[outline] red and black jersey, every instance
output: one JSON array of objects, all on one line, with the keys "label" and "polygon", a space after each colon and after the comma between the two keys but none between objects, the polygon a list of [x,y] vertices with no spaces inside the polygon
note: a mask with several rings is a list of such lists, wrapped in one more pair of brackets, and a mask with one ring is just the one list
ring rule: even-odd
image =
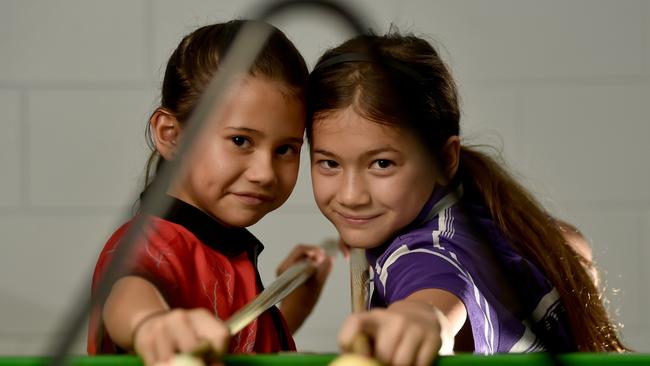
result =
[{"label": "red and black jersey", "polygon": [[[221,319],[226,319],[258,295],[263,288],[257,267],[257,257],[264,247],[247,229],[226,227],[199,209],[175,198],[174,206],[164,218],[152,217],[143,240],[139,241],[126,261],[124,275],[135,275],[145,278],[157,287],[171,308],[206,308]],[[295,344],[278,309],[273,306],[232,338],[230,344],[230,353],[268,353],[283,350],[295,350]],[[104,328],[101,318],[102,309],[100,305],[93,309],[90,320],[87,347],[88,354],[113,353],[123,352],[112,341]],[[97,288],[104,272],[131,222],[127,222],[115,232],[106,244],[100,255],[93,275],[92,288],[93,296],[97,296]]]}]

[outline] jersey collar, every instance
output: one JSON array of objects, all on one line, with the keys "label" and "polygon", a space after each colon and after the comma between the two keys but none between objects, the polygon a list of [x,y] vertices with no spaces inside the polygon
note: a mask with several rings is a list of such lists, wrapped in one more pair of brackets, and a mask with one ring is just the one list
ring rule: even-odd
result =
[{"label": "jersey collar", "polygon": [[379,259],[392,244],[398,239],[400,235],[411,230],[416,227],[420,226],[435,218],[444,210],[456,204],[463,196],[463,188],[462,184],[458,183],[447,187],[437,187],[431,195],[417,216],[412,222],[399,232],[395,234],[392,238],[382,245],[372,248],[366,249],[366,258],[369,264],[374,267]]},{"label": "jersey collar", "polygon": [[211,248],[218,251],[223,254],[230,257],[237,256],[245,252],[249,254],[254,263],[257,257],[262,251],[264,247],[260,241],[251,233],[246,228],[232,227],[227,227],[222,224],[201,210],[185,202],[171,196],[173,202],[172,206],[167,214],[161,218],[182,226],[192,233],[205,244]]}]

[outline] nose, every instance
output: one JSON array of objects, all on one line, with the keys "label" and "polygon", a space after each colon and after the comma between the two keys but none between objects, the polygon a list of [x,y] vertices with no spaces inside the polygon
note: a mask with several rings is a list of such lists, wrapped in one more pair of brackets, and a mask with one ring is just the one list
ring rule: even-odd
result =
[{"label": "nose", "polygon": [[271,186],[276,182],[277,178],[272,153],[259,152],[254,154],[246,172],[246,178],[251,182],[264,186]]},{"label": "nose", "polygon": [[343,207],[354,208],[361,207],[370,203],[371,201],[371,197],[367,187],[366,182],[362,174],[359,174],[355,172],[350,172],[343,174],[343,183],[337,193],[337,200]]}]

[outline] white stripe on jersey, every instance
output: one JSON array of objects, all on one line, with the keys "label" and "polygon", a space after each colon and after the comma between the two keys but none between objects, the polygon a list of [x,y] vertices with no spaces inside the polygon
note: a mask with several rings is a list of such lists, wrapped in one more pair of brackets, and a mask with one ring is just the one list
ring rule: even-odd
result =
[{"label": "white stripe on jersey", "polygon": [[452,206],[458,202],[458,201],[463,195],[464,190],[462,185],[458,185],[458,186],[455,190],[451,192],[446,195],[432,207],[430,211],[424,221],[428,221],[432,219],[440,212]]},{"label": "white stripe on jersey", "polygon": [[[488,348],[489,348],[488,353],[494,353],[494,327],[491,320],[490,311],[486,301],[481,295],[479,290],[470,274],[462,269],[457,261],[438,252],[426,249],[417,249],[409,250],[406,245],[403,245],[389,256],[384,265],[380,270],[380,280],[384,289],[384,296],[387,289],[386,286],[388,275],[388,269],[393,264],[402,256],[413,253],[425,253],[434,255],[443,259],[452,265],[463,275],[468,279],[472,286],[476,302],[483,313],[484,321],[484,334]],[[486,307],[483,309],[482,298],[485,302]],[[492,337],[489,336],[491,332]]]},{"label": "white stripe on jersey", "polygon": [[440,241],[440,235],[446,232],[446,227],[447,229],[446,222],[446,210],[444,210],[439,214],[438,219],[438,230],[434,230],[432,233],[432,237],[433,243],[434,248],[443,249],[445,248],[441,246]]},{"label": "white stripe on jersey", "polygon": [[490,326],[488,328],[486,325],[486,329],[489,334],[488,343],[491,349],[491,352],[494,353],[494,328],[492,325],[491,317],[489,309],[489,306],[485,297],[483,297],[484,304],[484,310],[487,321]]},{"label": "white stripe on jersey", "polygon": [[367,284],[367,297],[366,299],[367,305],[366,309],[370,309],[370,307],[375,286],[374,285],[374,271],[373,267],[369,265],[368,267],[369,273]]},{"label": "white stripe on jersey", "polygon": [[[535,335],[530,329],[528,324],[524,323],[525,329],[524,333],[516,343],[512,347],[509,351],[515,353],[540,351],[544,349],[543,345],[539,341]],[[560,299],[559,295],[556,289],[554,287],[551,291],[542,297],[535,309],[532,313],[531,318],[536,322],[541,321],[549,311],[556,307]]]},{"label": "white stripe on jersey", "polygon": [[406,245],[403,245],[393,252],[385,262],[384,265],[378,268],[379,278],[382,285],[384,289],[384,296],[386,291],[386,283],[388,275],[388,268],[394,263],[402,256],[411,253]]},{"label": "white stripe on jersey", "polygon": [[549,309],[553,307],[560,299],[560,297],[555,287],[551,291],[542,297],[532,314],[532,319],[537,322],[543,319]]},{"label": "white stripe on jersey", "polygon": [[527,324],[524,324],[524,332],[517,342],[509,349],[508,353],[523,353],[529,351],[533,346],[536,343],[537,339],[535,335]]}]

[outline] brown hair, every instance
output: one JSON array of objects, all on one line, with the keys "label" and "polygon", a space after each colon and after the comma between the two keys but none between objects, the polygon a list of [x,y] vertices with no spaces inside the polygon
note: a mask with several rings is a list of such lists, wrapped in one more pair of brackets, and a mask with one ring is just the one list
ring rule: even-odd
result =
[{"label": "brown hair", "polygon": [[[327,52],[320,58],[310,78],[308,93],[308,112],[307,137],[311,139],[313,124],[330,113],[350,107],[365,118],[382,124],[412,130],[433,155],[439,159],[441,150],[449,137],[459,134],[460,111],[456,87],[449,71],[433,47],[426,41],[415,36],[392,33],[385,36],[358,36]],[[577,348],[581,351],[622,351],[626,349],[620,340],[604,306],[600,295],[581,263],[579,255],[566,243],[555,221],[534,197],[523,187],[494,159],[482,152],[462,146],[457,176],[453,178],[461,182],[468,194],[475,195],[485,204],[497,226],[517,251],[536,265],[556,288],[564,305]],[[322,67],[335,57],[341,60],[348,55],[369,53],[380,56],[383,62],[338,62],[335,67]]]},{"label": "brown hair", "polygon": [[[160,107],[173,114],[181,124],[186,122],[196,107],[202,93],[219,67],[221,60],[234,40],[237,33],[248,20],[233,20],[228,22],[202,26],[184,37],[171,55],[167,64],[162,86]],[[281,83],[285,88],[288,96],[304,100],[308,72],[305,61],[293,44],[281,31],[273,26],[273,31],[248,72],[252,76],[262,76]],[[150,184],[154,174],[158,171],[164,160],[156,150],[148,123],[145,135],[151,152],[146,165],[144,182],[145,188]]]}]

